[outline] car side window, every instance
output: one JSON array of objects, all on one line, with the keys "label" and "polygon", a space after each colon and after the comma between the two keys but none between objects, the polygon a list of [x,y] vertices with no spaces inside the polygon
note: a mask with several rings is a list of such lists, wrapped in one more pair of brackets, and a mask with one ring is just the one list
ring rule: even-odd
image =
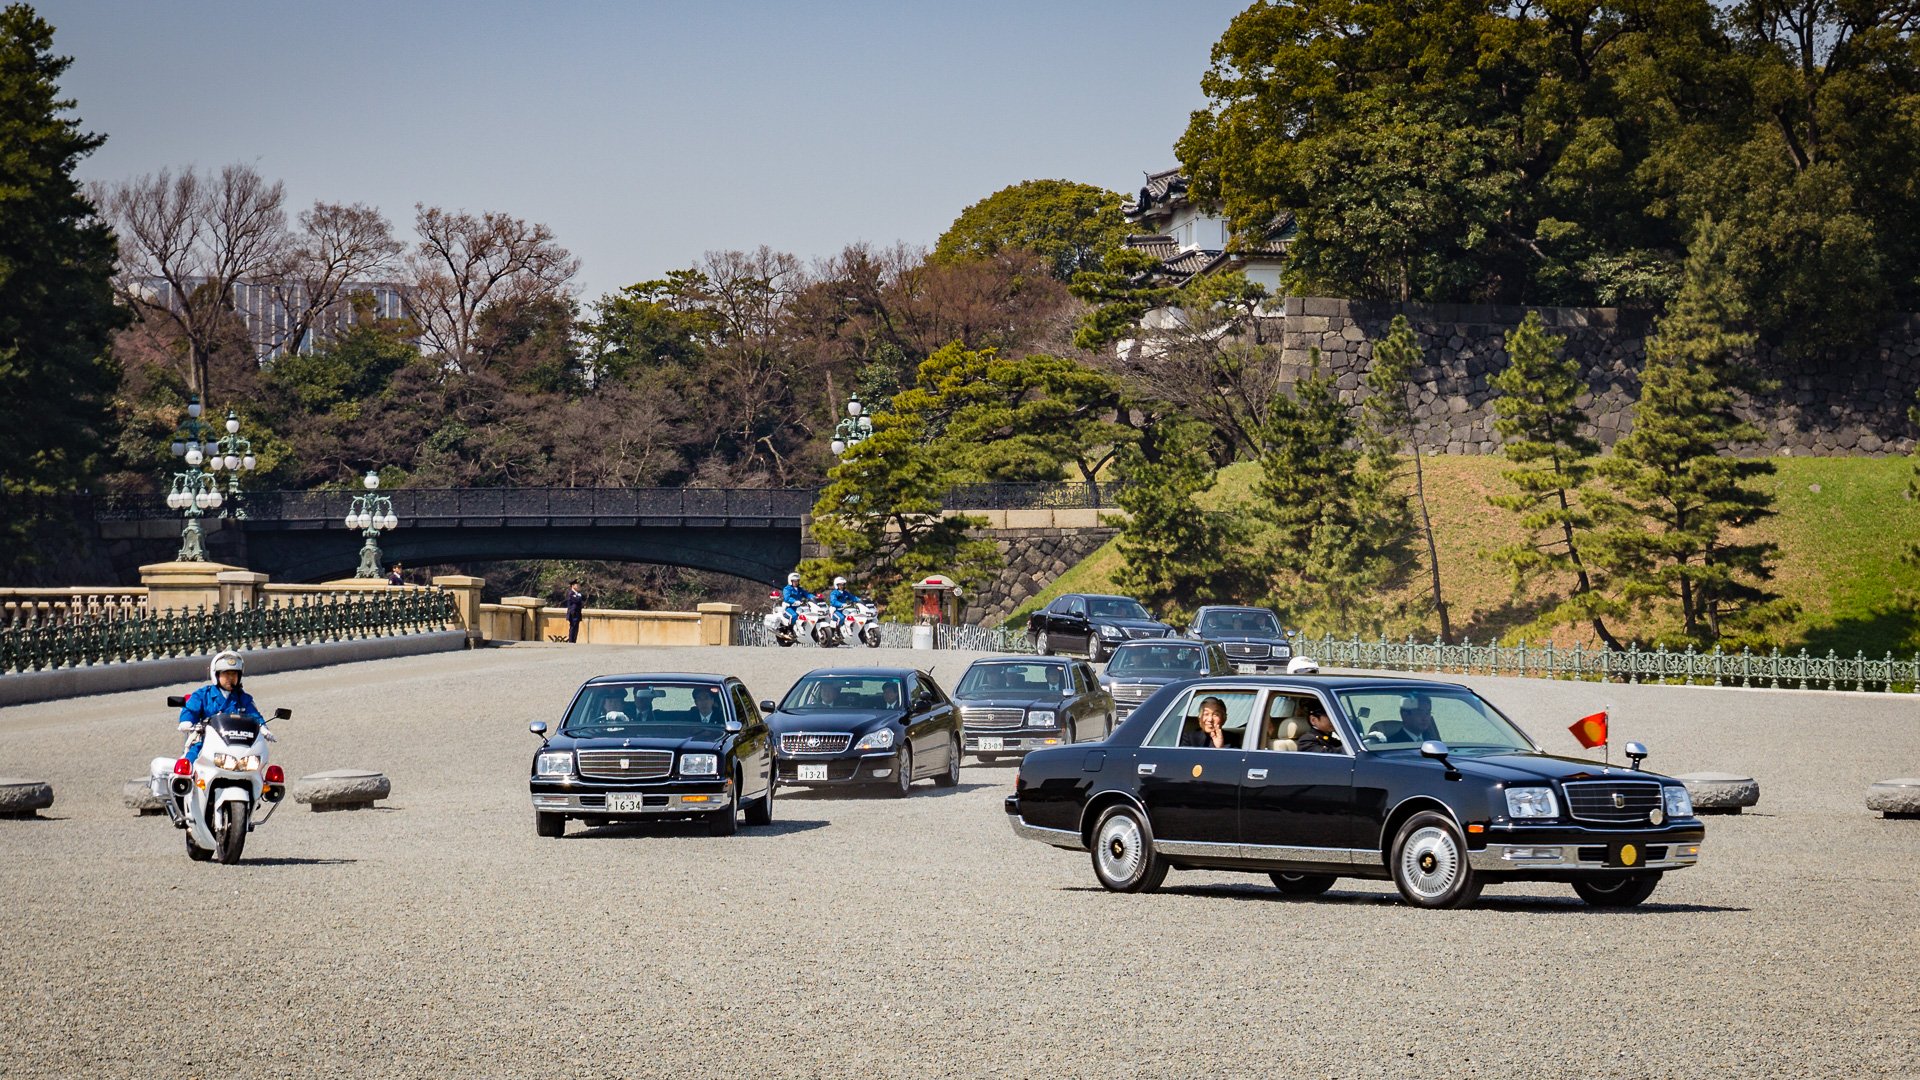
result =
[{"label": "car side window", "polygon": [[1087,613],[1087,608],[1083,599],[1076,598],[1071,601],[1069,606],[1068,613],[1073,616],[1078,617],[1086,617]]},{"label": "car side window", "polygon": [[[1170,709],[1145,745],[1158,746],[1237,750],[1243,749],[1259,692],[1248,689],[1217,689],[1201,687],[1187,693],[1175,708]],[[1224,708],[1223,744],[1213,748],[1200,723],[1201,708],[1208,700],[1218,700]]]},{"label": "car side window", "polygon": [[743,684],[736,683],[732,685],[734,708],[737,717],[743,725],[751,725],[757,723],[761,719],[757,708]]},{"label": "car side window", "polygon": [[1190,691],[1166,711],[1156,728],[1143,744],[1144,746],[1163,747],[1174,747],[1179,745],[1182,728],[1192,699]]},{"label": "car side window", "polygon": [[1062,597],[1055,600],[1047,609],[1050,613],[1057,614],[1066,614],[1071,604],[1071,597]]}]

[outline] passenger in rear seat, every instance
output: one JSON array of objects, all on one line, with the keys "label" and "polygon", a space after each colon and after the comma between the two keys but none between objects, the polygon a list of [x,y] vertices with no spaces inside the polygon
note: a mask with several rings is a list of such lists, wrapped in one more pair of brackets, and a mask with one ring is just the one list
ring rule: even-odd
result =
[{"label": "passenger in rear seat", "polygon": [[1344,752],[1343,744],[1335,734],[1331,720],[1317,702],[1304,702],[1300,713],[1312,728],[1297,738],[1297,748],[1300,752],[1337,754]]}]

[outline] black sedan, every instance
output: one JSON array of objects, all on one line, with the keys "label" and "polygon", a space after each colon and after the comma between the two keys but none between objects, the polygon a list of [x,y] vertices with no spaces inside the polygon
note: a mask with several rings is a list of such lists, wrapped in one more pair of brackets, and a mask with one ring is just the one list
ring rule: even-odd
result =
[{"label": "black sedan", "polygon": [[1218,643],[1238,671],[1244,674],[1284,674],[1293,654],[1292,645],[1274,612],[1260,607],[1202,606],[1196,613],[1187,633],[1187,637]]},{"label": "black sedan", "polygon": [[1091,594],[1064,594],[1030,616],[1027,629],[1029,640],[1037,653],[1044,656],[1059,652],[1084,652],[1096,663],[1100,662],[1121,642],[1145,638],[1162,638],[1174,635],[1172,626],[1157,620],[1137,601],[1127,597]]},{"label": "black sedan", "polygon": [[840,668],[813,671],[798,681],[780,703],[762,702],[775,743],[777,778],[782,786],[884,785],[890,794],[904,797],[915,780],[930,776],[938,787],[957,786],[962,752],[959,711],[927,673],[912,669]]},{"label": "black sedan", "polygon": [[533,760],[530,788],[537,835],[560,838],[570,817],[598,826],[616,820],[703,818],[714,835],[733,835],[743,806],[748,825],[770,824],[775,786],[769,730],[740,680],[715,674],[604,675],[588,681],[575,694],[556,733],[550,734],[546,722],[533,722],[529,729],[544,740]]},{"label": "black sedan", "polygon": [[1129,643],[1114,650],[1101,681],[1115,703],[1117,715],[1123,720],[1163,686],[1190,678],[1235,674],[1235,669],[1221,645],[1213,643],[1176,639],[1172,640]]},{"label": "black sedan", "polygon": [[[1340,877],[1391,879],[1407,902],[1427,908],[1471,903],[1485,885],[1511,881],[1565,881],[1591,905],[1625,907],[1645,901],[1666,872],[1696,865],[1705,833],[1683,784],[1637,767],[1645,749],[1628,743],[1631,768],[1550,755],[1493,706],[1464,686],[1418,680],[1320,677],[1306,680],[1246,676],[1186,681],[1160,690],[1101,747],[1046,749],[1027,755],[1005,808],[1015,833],[1059,847],[1091,851],[1095,875],[1107,889],[1130,892],[1157,889],[1169,869],[1203,868],[1267,873],[1282,892],[1306,895],[1322,893]],[[1200,720],[1202,712],[1225,716],[1218,748]],[[1314,728],[1339,739],[1333,752],[1311,752]]]},{"label": "black sedan", "polygon": [[953,698],[961,713],[966,748],[985,762],[1039,748],[1104,738],[1112,729],[1116,719],[1113,699],[1100,685],[1095,672],[1082,660],[1047,656],[1043,658],[990,658],[974,661],[957,685]]}]

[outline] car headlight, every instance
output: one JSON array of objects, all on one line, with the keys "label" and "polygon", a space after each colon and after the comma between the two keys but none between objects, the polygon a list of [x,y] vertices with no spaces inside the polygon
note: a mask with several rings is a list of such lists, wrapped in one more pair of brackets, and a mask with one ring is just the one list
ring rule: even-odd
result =
[{"label": "car headlight", "polygon": [[1028,726],[1040,728],[1052,728],[1056,726],[1056,713],[1052,711],[1033,710],[1027,713]]},{"label": "car headlight", "polygon": [[535,773],[540,776],[559,777],[570,776],[573,772],[573,755],[571,751],[544,751],[536,756]]},{"label": "car headlight", "polygon": [[1557,802],[1551,789],[1542,787],[1507,788],[1506,795],[1509,816],[1516,818],[1553,818],[1558,816]]},{"label": "car headlight", "polygon": [[680,773],[684,776],[708,776],[719,775],[719,756],[712,753],[687,753],[680,756]]},{"label": "car headlight", "polygon": [[1125,634],[1121,628],[1109,625],[1103,625],[1098,628],[1098,633],[1100,637],[1110,639],[1119,639],[1124,638]]},{"label": "car headlight", "polygon": [[1685,786],[1674,785],[1663,787],[1664,807],[1667,818],[1681,818],[1692,817],[1694,812],[1689,790]]},{"label": "car headlight", "polygon": [[871,733],[861,739],[854,748],[858,750],[882,750],[891,748],[894,744],[894,734],[891,728],[882,728]]}]

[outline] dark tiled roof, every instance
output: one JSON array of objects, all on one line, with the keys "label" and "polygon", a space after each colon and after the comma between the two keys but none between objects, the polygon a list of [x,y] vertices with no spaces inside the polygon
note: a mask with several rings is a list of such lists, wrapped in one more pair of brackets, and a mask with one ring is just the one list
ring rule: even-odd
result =
[{"label": "dark tiled roof", "polygon": [[1155,209],[1185,198],[1189,185],[1188,178],[1176,167],[1147,175],[1144,184],[1135,197],[1122,205],[1123,216],[1130,220],[1136,219]]},{"label": "dark tiled roof", "polygon": [[1175,256],[1179,250],[1176,240],[1169,234],[1147,234],[1127,237],[1124,242],[1126,247],[1142,251],[1162,260]]}]

